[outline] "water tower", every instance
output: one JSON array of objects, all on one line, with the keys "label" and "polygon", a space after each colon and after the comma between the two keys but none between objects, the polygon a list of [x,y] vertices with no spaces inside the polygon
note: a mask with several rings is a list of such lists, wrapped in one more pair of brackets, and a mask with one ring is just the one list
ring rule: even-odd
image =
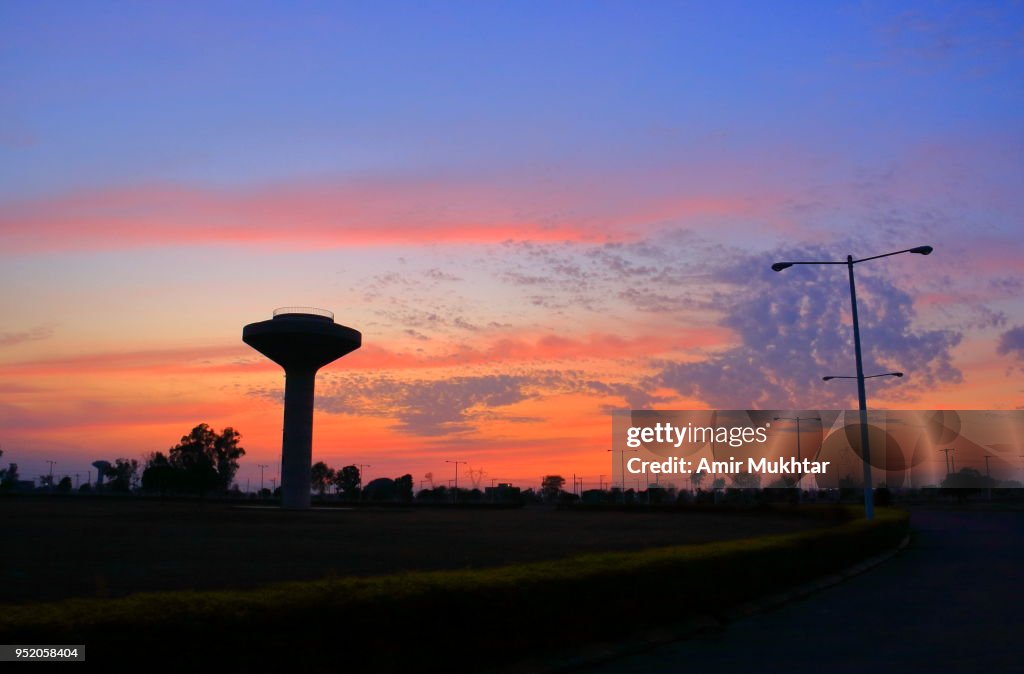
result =
[{"label": "water tower", "polygon": [[274,310],[272,319],[246,325],[243,329],[243,341],[284,368],[286,377],[281,472],[282,507],[294,509],[304,509],[310,506],[310,481],[315,374],[321,367],[361,347],[361,333],[354,329],[335,323],[333,312],[306,307],[287,307]]}]

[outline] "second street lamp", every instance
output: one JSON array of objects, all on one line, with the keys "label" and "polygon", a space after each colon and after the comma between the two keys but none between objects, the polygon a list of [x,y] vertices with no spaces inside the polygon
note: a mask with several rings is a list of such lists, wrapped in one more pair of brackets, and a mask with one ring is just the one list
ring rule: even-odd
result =
[{"label": "second street lamp", "polygon": [[[810,420],[822,421],[820,417],[798,417],[774,417],[774,421],[785,420],[791,420],[796,422],[797,458],[798,464],[801,460],[801,437],[800,422]],[[801,483],[804,474],[801,472],[796,483],[797,491],[797,502],[799,505],[802,501],[802,490]]]},{"label": "second street lamp", "polygon": [[864,498],[865,518],[869,520],[873,519],[874,513],[873,487],[871,481],[870,451],[867,430],[867,408],[863,369],[863,364],[854,273],[854,265],[859,263],[905,253],[928,255],[933,252],[932,246],[920,246],[854,260],[853,255],[848,255],[845,261],[811,261],[777,262],[771,265],[773,271],[780,272],[795,265],[847,265],[851,300],[853,334],[854,340],[861,434],[861,444],[864,478]]},{"label": "second street lamp", "polygon": [[452,460],[446,460],[445,463],[450,463],[455,465],[454,495],[453,502],[457,502],[458,496],[458,466],[461,464],[466,464],[466,461]]},{"label": "second street lamp", "polygon": [[610,449],[606,451],[613,452],[618,451],[620,454],[620,471],[621,497],[624,504],[625,502],[625,479],[624,456],[625,452],[639,452],[639,449],[623,449],[619,450],[615,449]]}]

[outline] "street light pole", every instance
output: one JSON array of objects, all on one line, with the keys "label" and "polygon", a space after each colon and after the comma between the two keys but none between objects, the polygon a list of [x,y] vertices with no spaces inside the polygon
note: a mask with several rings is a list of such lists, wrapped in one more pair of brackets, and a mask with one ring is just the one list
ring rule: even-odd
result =
[{"label": "street light pole", "polygon": [[[792,420],[796,422],[797,442],[797,458],[799,464],[801,461],[801,437],[800,420],[817,420],[821,422],[821,417],[802,417],[798,416],[793,418],[783,417],[775,417],[774,421],[783,420]],[[801,484],[804,473],[800,472],[796,485],[797,487],[797,502],[799,505],[802,501],[802,491]]]},{"label": "street light pole", "polygon": [[458,465],[467,463],[466,461],[446,460],[445,463],[451,463],[455,465],[455,472],[454,489],[453,502],[457,502],[458,494]]},{"label": "street light pole", "polygon": [[260,492],[262,498],[262,493],[264,489],[264,469],[270,466],[267,464],[258,464],[261,473]]},{"label": "street light pole", "polygon": [[855,260],[852,255],[847,255],[845,262],[837,261],[818,261],[778,262],[771,265],[772,270],[778,272],[795,265],[830,265],[845,264],[848,269],[852,310],[852,316],[855,350],[859,414],[864,480],[864,496],[865,518],[870,521],[874,516],[873,486],[871,480],[870,448],[868,438],[866,393],[865,391],[862,356],[854,274],[853,266],[858,263],[905,253],[928,255],[933,252],[932,246],[921,246]]},{"label": "street light pole", "polygon": [[864,377],[854,274],[854,263],[852,255],[848,255],[847,259],[850,287],[854,341],[855,349],[860,428],[864,486],[865,518],[871,520],[874,516],[874,510],[873,487],[868,434],[866,393]]},{"label": "street light pole", "polygon": [[633,449],[624,449],[618,450],[612,449],[606,450],[610,452],[619,451],[620,453],[620,481],[621,497],[625,504],[625,480],[624,457],[625,452],[639,452],[639,449]]}]

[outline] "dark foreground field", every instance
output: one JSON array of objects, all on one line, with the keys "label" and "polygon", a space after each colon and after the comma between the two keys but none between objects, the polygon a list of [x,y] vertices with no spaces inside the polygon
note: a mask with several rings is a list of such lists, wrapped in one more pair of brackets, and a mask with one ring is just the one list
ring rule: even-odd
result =
[{"label": "dark foreground field", "polygon": [[293,512],[215,504],[141,502],[136,500],[0,498],[0,520],[3,524],[3,551],[0,555],[0,602],[26,602],[74,597],[117,596],[143,590],[245,588],[278,581],[416,570],[475,568],[514,562],[559,558],[587,552],[631,549],[742,538],[766,534],[795,532],[823,526],[823,521],[762,512],[724,514],[556,511],[545,509],[499,510],[372,509]]}]

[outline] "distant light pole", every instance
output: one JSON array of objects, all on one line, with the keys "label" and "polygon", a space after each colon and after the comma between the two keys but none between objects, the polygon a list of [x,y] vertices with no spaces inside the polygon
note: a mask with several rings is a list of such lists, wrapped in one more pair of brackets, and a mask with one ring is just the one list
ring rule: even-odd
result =
[{"label": "distant light pole", "polygon": [[261,497],[264,489],[264,469],[269,467],[269,464],[258,464],[259,469],[261,474],[260,491]]},{"label": "distant light pole", "polygon": [[[905,376],[903,372],[897,371],[892,372],[864,376],[862,380],[884,377],[890,377],[901,378]],[[835,379],[859,379],[855,376],[831,375],[822,377],[822,381],[829,381]],[[864,466],[865,480],[865,484],[870,484],[870,472],[869,461],[866,460]],[[865,423],[866,413],[862,412],[862,417],[860,430],[862,436],[867,436]],[[866,440],[862,440],[861,443],[863,452]]]},{"label": "distant light pole", "polygon": [[52,489],[53,485],[53,467],[58,462],[51,460],[46,460],[49,465],[49,472],[48,477],[49,485]]},{"label": "distant light pole", "polygon": [[[796,422],[797,458],[799,464],[801,461],[801,434],[800,421],[815,420],[822,421],[820,417],[798,417],[774,417],[774,421],[785,420],[791,420]],[[796,485],[797,489],[797,501],[799,505],[802,501],[802,494],[801,483],[804,473],[800,472]]]},{"label": "distant light pole", "polygon": [[[603,479],[606,475],[602,474],[600,475],[599,476],[599,491],[603,492],[603,485],[604,487]],[[1021,458],[1024,459],[1024,457]]]},{"label": "distant light pole", "polygon": [[928,255],[934,251],[930,245],[912,248],[855,260],[852,255],[848,255],[845,261],[815,261],[777,262],[771,265],[773,271],[780,272],[794,265],[836,265],[845,264],[848,268],[851,302],[859,404],[864,482],[865,518],[871,520],[874,516],[873,486],[871,480],[870,451],[867,432],[867,405],[864,381],[862,354],[854,274],[854,264],[905,253]]},{"label": "distant light pole", "polygon": [[635,448],[631,449],[620,449],[622,450],[610,449],[606,451],[612,452],[619,451],[620,453],[620,466],[621,488],[621,493],[624,503],[625,499],[625,479],[624,456],[625,452],[639,452],[639,449]]},{"label": "distant light pole", "polygon": [[457,502],[458,496],[458,465],[467,463],[466,461],[450,460],[446,460],[445,463],[450,463],[455,465],[455,474],[454,487],[453,502]]}]

